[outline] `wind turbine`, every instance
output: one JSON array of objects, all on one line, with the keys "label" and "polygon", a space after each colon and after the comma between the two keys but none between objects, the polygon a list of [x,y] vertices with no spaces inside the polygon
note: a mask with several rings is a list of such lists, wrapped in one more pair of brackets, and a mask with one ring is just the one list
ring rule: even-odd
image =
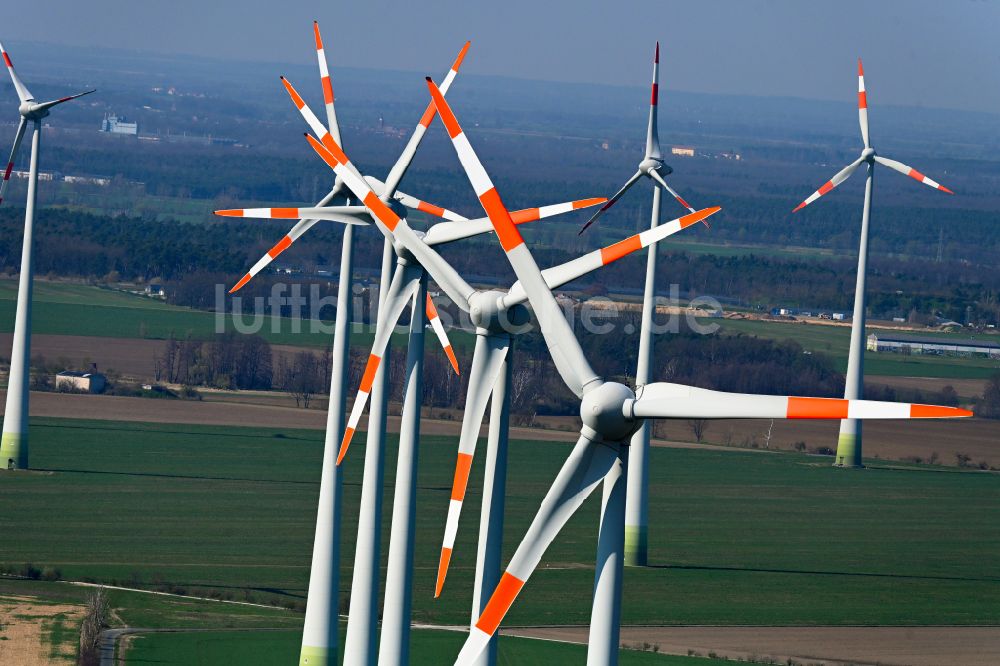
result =
[{"label": "wind turbine", "polygon": [[[867,174],[860,240],[855,296],[847,372],[845,386],[845,399],[858,399],[863,397],[864,387],[863,359],[865,348],[866,291],[869,227],[872,202],[873,180],[875,164],[881,164],[931,187],[949,194],[953,192],[915,169],[897,161],[879,156],[871,145],[869,133],[867,95],[861,58],[858,59],[858,99],[859,119],[863,148],[860,157],[848,165],[797,206],[792,212],[797,212],[829,192],[848,179],[862,163],[866,164]],[[858,419],[850,418],[841,421],[835,465],[847,467],[862,467],[862,428]]]},{"label": "wind turbine", "polygon": [[591,367],[500,196],[440,91],[428,78],[429,89],[461,163],[532,306],[553,361],[563,381],[581,400],[580,414],[583,422],[579,439],[550,488],[537,513],[458,656],[457,664],[470,664],[480,656],[549,545],[591,492],[604,480],[605,489],[598,547],[588,664],[612,664],[617,662],[621,585],[607,585],[608,580],[620,583],[621,576],[602,577],[602,568],[621,567],[624,542],[624,493],[629,439],[644,420],[656,418],[802,418],[806,419],[855,418],[935,418],[969,416],[973,413],[956,408],[873,401],[729,393],[664,382],[650,383],[633,392],[627,385],[601,379]]},{"label": "wind turbine", "polygon": [[[332,151],[308,134],[309,143],[354,193],[367,206],[381,232],[398,247],[405,248],[407,254],[427,270],[450,298],[464,310],[471,313],[480,308],[488,311],[496,311],[499,305],[497,292],[475,290],[424,241],[434,230],[424,237],[410,228],[405,220],[377,196],[365,179],[357,176],[350,161],[340,148],[335,145]],[[683,225],[679,220],[651,232],[645,232],[604,249],[590,253],[559,267],[549,269],[542,280],[551,280],[547,288],[558,286],[625,255],[680,229]],[[516,283],[508,294],[512,305],[527,301],[527,292]],[[697,222],[718,209],[711,209],[690,217],[686,224]],[[386,652],[384,641],[380,659],[387,654],[395,656],[397,652]],[[376,339],[375,350],[388,342]],[[381,321],[393,321],[391,316]],[[381,337],[378,329],[375,337]],[[451,223],[445,223],[437,227],[446,226]],[[358,402],[364,398],[359,395]],[[389,335],[383,331],[382,336]]]},{"label": "wind turbine", "polygon": [[[339,580],[339,535],[339,466],[334,464],[336,439],[342,436],[345,409],[348,325],[347,312],[343,318],[339,307],[336,332],[343,326],[342,345],[335,350],[334,362],[340,366],[331,373],[331,382],[338,381],[336,394],[332,386],[324,460],[324,479],[329,479],[332,489],[325,493],[321,482],[321,502],[310,587],[324,590],[312,605],[318,609],[312,622],[308,607],[301,663],[328,663],[337,646]],[[347,663],[366,664],[374,660],[377,625],[382,501],[387,374],[381,369],[371,377],[374,408],[370,415],[349,618],[345,649]],[[262,257],[230,291],[235,293],[321,219],[346,223],[341,260],[341,279],[338,292],[338,303],[348,303],[350,278],[353,249],[352,225],[365,224],[368,217],[364,206],[353,206],[343,192],[343,179],[337,176],[333,190],[313,209],[275,208],[215,211],[217,215],[237,217],[260,217],[276,219],[300,219],[284,237]],[[367,178],[386,199],[451,220],[465,220],[462,216],[420,200],[397,190],[436,111],[430,104],[384,183],[373,178]],[[284,87],[310,127],[325,145],[340,149],[341,139],[334,109],[334,96],[318,24],[313,23],[328,123],[324,126],[288,81],[281,78]],[[383,247],[382,284],[389,285],[395,261],[393,246],[387,241]],[[449,85],[454,79],[469,47],[468,41],[460,51],[445,80]],[[457,362],[443,329],[436,326],[435,330],[456,372]],[[383,321],[382,313],[388,291],[384,288],[380,290],[378,323]],[[320,541],[327,543],[318,562],[315,551]],[[333,527],[319,527],[320,520],[332,520]],[[352,175],[365,179],[352,165]],[[311,217],[302,211],[322,213]],[[427,309],[433,307],[428,298]]]},{"label": "wind turbine", "polygon": [[[647,562],[648,538],[648,457],[651,427],[644,421],[632,438],[629,461],[629,479],[626,502],[626,531],[625,564],[631,566],[645,566]],[[663,162],[658,133],[658,101],[659,45],[658,41],[655,48],[645,154],[636,172],[614,196],[587,221],[580,234],[619,199],[643,174],[653,181],[651,228],[659,224],[662,191],[666,190],[682,206],[692,212],[693,208],[669,186],[661,176],[672,174],[672,168]],[[650,382],[653,350],[652,329],[655,314],[657,247],[651,247],[648,251],[635,383],[638,388]]]},{"label": "wind turbine", "polygon": [[93,90],[46,102],[37,102],[17,74],[7,51],[0,43],[0,52],[20,101],[19,108],[20,120],[9,160],[0,185],[0,203],[2,203],[28,123],[32,123],[32,143],[16,313],[5,412],[0,440],[0,463],[6,469],[27,469],[29,465],[29,442],[28,438],[31,308],[33,279],[32,260],[32,244],[34,215],[37,199],[38,167],[42,121],[56,106],[94,92]]}]

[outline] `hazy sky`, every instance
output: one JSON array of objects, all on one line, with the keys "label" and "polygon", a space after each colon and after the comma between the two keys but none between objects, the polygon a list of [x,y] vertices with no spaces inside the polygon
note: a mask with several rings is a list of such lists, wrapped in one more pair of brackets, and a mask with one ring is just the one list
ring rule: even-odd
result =
[{"label": "hazy sky", "polygon": [[4,2],[0,38],[13,45],[19,40],[107,46],[255,61],[312,62],[310,21],[320,20],[332,65],[408,70],[440,76],[464,40],[473,40],[466,72],[560,81],[646,84],[654,40],[662,42],[661,88],[714,93],[774,95],[843,100],[854,96],[855,58],[864,57],[871,102],[1000,112],[1000,2],[989,0],[747,0],[563,1],[529,0],[394,2],[383,0],[324,1],[276,0],[45,0],[41,2]]}]

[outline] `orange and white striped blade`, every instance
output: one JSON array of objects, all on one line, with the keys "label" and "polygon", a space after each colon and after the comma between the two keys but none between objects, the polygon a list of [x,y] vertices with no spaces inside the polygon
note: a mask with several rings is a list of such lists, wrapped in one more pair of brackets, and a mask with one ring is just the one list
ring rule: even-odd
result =
[{"label": "orange and white striped blade", "polygon": [[933,188],[949,194],[954,194],[952,190],[940,184],[913,168],[894,160],[875,155],[875,160],[881,164],[897,171]]},{"label": "orange and white striped blade", "polygon": [[[407,144],[386,178],[386,191],[391,194],[395,192],[411,163],[427,129],[436,115],[436,109],[431,101],[427,106]],[[445,77],[440,88],[443,94],[447,94],[450,86],[454,81],[469,49],[471,42],[467,41],[463,46]]]},{"label": "orange and white striped blade", "polygon": [[449,210],[421,200],[417,198],[399,191],[396,191],[393,195],[394,198],[408,208],[413,210],[417,210],[433,216],[456,222],[462,221],[466,221],[468,218]]},{"label": "orange and white striped blade", "polygon": [[[608,246],[588,253],[566,263],[543,270],[542,275],[549,289],[555,289],[602,267],[658,242],[663,239],[700,222],[720,211],[721,207],[710,207],[668,222],[663,223]],[[503,298],[504,307],[509,307],[525,301],[527,297],[521,282],[515,282]]]},{"label": "orange and white striped blade", "polygon": [[472,665],[487,645],[523,587],[537,567],[549,545],[554,541],[563,527],[605,477],[617,460],[618,445],[589,440],[582,435],[564,464],[542,502],[537,513],[485,607],[473,627],[455,663],[464,666]]},{"label": "orange and white striped blade", "polygon": [[974,415],[970,411],[958,408],[930,405],[863,400],[762,395],[723,392],[670,383],[652,383],[640,388],[630,410],[633,418],[706,418],[837,419],[908,419],[968,417]]},{"label": "orange and white striped blade", "polygon": [[797,212],[832,190],[850,177],[863,160],[860,158],[844,168],[796,207],[792,212]]},{"label": "orange and white striped blade", "polygon": [[400,218],[383,202],[377,196],[363,177],[356,176],[345,153],[336,145],[330,150],[310,135],[306,134],[307,140],[320,157],[342,178],[344,183],[368,209],[379,229],[386,238],[399,239],[454,303],[466,312],[470,309],[469,298],[475,291],[456,271],[435,252]]},{"label": "orange and white striped blade", "polygon": [[328,129],[332,138],[338,145],[342,145],[342,141],[334,104],[335,99],[324,46],[318,22],[314,20],[314,38],[324,98]]},{"label": "orange and white striped blade", "polygon": [[[341,146],[334,138],[297,91],[285,77],[281,76],[281,81],[294,104],[314,134],[327,149],[336,154],[339,150],[342,154]],[[357,178],[362,178],[361,172],[348,162],[346,168],[352,171]]]},{"label": "orange and white striped blade", "polygon": [[3,202],[19,149],[23,139],[27,126],[27,120],[22,117],[15,135],[15,137],[9,160],[3,173],[2,183],[0,183],[0,205]]},{"label": "orange and white striped blade", "polygon": [[264,219],[290,219],[313,218],[320,220],[332,221],[359,226],[367,226],[370,215],[367,206],[325,206],[321,205],[307,208],[264,208],[226,209],[214,211],[216,216]]},{"label": "orange and white striped blade", "polygon": [[8,53],[0,42],[0,54],[7,68],[17,94],[21,102],[31,101],[35,99],[33,96],[18,76],[15,70],[11,59]]},{"label": "orange and white striped blade", "polygon": [[458,362],[452,346],[442,323],[438,312],[429,293],[426,297],[426,316],[444,351],[456,375],[460,374]]},{"label": "orange and white striped blade", "polygon": [[508,336],[477,335],[469,380],[452,489],[435,587],[435,598],[440,596],[451,561],[470,471],[486,409],[494,387],[503,368],[503,363],[509,350],[510,340]]},{"label": "orange and white striped blade", "polygon": [[411,264],[406,266],[397,266],[383,305],[380,309],[372,347],[348,421],[338,454],[337,465],[341,464],[346,455],[369,398],[375,377],[402,312],[415,294],[421,278],[422,270],[419,265]]},{"label": "orange and white striped blade", "polygon": [[520,224],[550,217],[557,215],[595,206],[607,202],[607,198],[603,197],[595,197],[532,208],[529,208],[515,211],[509,213],[514,224]]},{"label": "orange and white striped blade", "polygon": [[863,68],[861,59],[859,57],[858,62],[858,98],[859,120],[862,137],[865,148],[870,148],[868,117],[868,108]]},{"label": "orange and white striped blade", "polygon": [[452,110],[433,81],[428,76],[427,81],[432,97],[465,172],[493,226],[503,249],[518,278],[523,283],[551,355],[562,379],[577,396],[582,396],[584,386],[599,379],[586,358],[567,321],[547,286],[535,261],[531,255],[500,196],[460,126]]},{"label": "orange and white striped blade", "polygon": [[229,290],[230,295],[237,292],[281,254],[291,246],[294,241],[320,220],[313,219],[303,219],[298,222],[284,237],[261,257],[239,281],[236,285]]},{"label": "orange and white striped blade", "polygon": [[593,214],[581,228],[578,235],[584,232],[607,210],[611,207],[623,196],[626,191],[636,183],[643,174],[643,171],[637,171],[611,198],[607,200],[601,208]]}]

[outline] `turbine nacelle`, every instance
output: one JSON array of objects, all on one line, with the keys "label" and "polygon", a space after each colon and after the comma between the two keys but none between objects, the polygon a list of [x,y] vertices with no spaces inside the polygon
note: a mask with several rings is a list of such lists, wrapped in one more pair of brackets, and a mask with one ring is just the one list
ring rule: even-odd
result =
[{"label": "turbine nacelle", "polygon": [[504,306],[503,300],[507,293],[494,290],[488,291],[478,291],[471,296],[469,302],[469,313],[471,321],[477,328],[489,333],[511,333],[511,328],[524,326],[530,322],[530,316],[526,307],[520,303],[509,307]]},{"label": "turbine nacelle", "polygon": [[659,172],[661,176],[670,175],[673,171],[672,167],[664,163],[663,159],[651,157],[647,157],[641,161],[638,167],[639,171],[646,175],[653,171]]},{"label": "turbine nacelle", "polygon": [[18,106],[18,111],[21,116],[27,120],[39,121],[50,114],[50,107],[44,105],[33,101],[25,101]]}]

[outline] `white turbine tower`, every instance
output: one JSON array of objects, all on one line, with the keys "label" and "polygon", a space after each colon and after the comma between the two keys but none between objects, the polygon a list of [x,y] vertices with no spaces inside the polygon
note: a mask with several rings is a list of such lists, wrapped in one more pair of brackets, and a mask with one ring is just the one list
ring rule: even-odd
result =
[{"label": "white turbine tower", "polygon": [[[492,223],[504,251],[526,293],[556,367],[563,381],[581,400],[580,412],[583,423],[577,444],[562,467],[455,662],[466,666],[478,659],[553,539],[598,484],[605,482],[605,499],[599,538],[588,659],[590,665],[617,663],[621,588],[601,584],[611,580],[620,582],[620,576],[602,577],[601,568],[622,566],[625,516],[622,485],[626,482],[628,443],[642,421],[654,418],[679,419],[702,418],[801,418],[808,419],[853,418],[934,418],[972,416],[971,412],[955,408],[872,401],[727,393],[671,383],[650,383],[635,392],[623,384],[602,379],[592,369],[496,189],[440,91],[428,80],[429,89],[467,176]],[[397,235],[407,246],[420,240],[404,224],[397,227]],[[383,218],[379,227],[389,224]]]},{"label": "white turbine tower", "polygon": [[[645,566],[648,558],[648,457],[650,437],[650,425],[644,421],[632,438],[628,466],[629,483],[627,487],[626,510],[625,564],[631,566]],[[672,174],[672,168],[663,162],[658,133],[658,112],[659,42],[655,47],[645,153],[637,171],[613,197],[581,228],[581,233],[612,205],[644,174],[653,181],[651,228],[659,224],[662,190],[666,190],[680,205],[692,212],[694,208],[666,183],[662,176]],[[647,254],[647,261],[636,373],[636,386],[640,387],[650,382],[653,351],[652,330],[655,312],[657,247],[651,247]]]},{"label": "white turbine tower", "polygon": [[21,116],[10,157],[0,185],[0,203],[2,203],[19,149],[29,122],[32,124],[32,143],[16,313],[10,368],[2,433],[0,440],[0,463],[6,469],[27,469],[29,465],[29,443],[28,439],[31,309],[33,275],[32,264],[32,240],[34,215],[37,198],[38,166],[42,121],[55,106],[94,92],[93,90],[46,102],[37,102],[16,73],[8,53],[0,43],[0,53],[7,68],[20,102],[18,110]]},{"label": "white turbine tower", "polygon": [[[856,285],[848,364],[845,387],[845,399],[858,399],[863,397],[864,385],[863,361],[865,346],[866,291],[869,227],[872,202],[873,180],[875,162],[888,167],[931,187],[949,194],[953,192],[913,168],[894,160],[877,155],[870,142],[868,122],[867,99],[862,62],[858,59],[858,97],[859,119],[863,148],[859,158],[847,166],[796,207],[793,212],[797,212],[847,180],[863,162],[866,166],[867,174],[860,240]],[[850,418],[841,421],[835,465],[847,467],[862,467],[862,428],[858,419]]]}]

